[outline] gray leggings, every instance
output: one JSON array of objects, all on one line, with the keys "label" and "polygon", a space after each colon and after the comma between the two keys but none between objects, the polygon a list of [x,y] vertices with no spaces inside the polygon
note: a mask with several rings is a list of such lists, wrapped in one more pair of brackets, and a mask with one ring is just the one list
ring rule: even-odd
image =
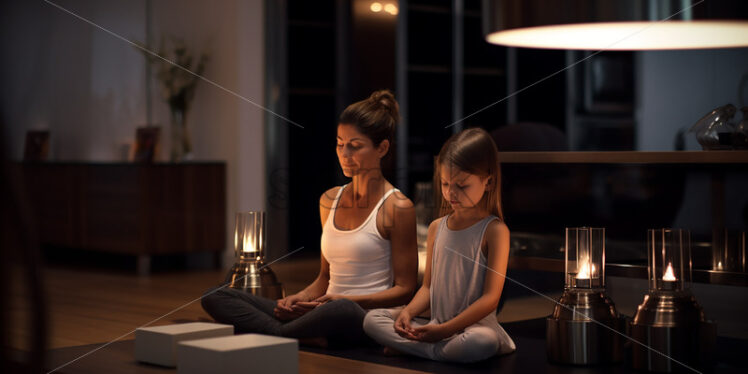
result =
[{"label": "gray leggings", "polygon": [[257,296],[238,290],[225,287],[218,289],[214,288],[205,293],[201,301],[203,309],[218,322],[234,325],[237,333],[256,333],[301,339],[310,338],[325,337],[335,342],[345,343],[364,342],[370,341],[363,331],[363,321],[366,311],[353,301],[346,299],[331,301],[321,305],[300,317],[290,321],[281,321],[276,318],[273,311],[277,301]]}]

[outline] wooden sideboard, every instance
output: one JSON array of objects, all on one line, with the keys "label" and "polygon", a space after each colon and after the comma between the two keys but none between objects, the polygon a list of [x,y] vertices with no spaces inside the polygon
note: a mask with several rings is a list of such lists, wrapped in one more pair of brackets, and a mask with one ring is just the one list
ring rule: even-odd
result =
[{"label": "wooden sideboard", "polygon": [[129,163],[22,163],[18,164],[30,205],[36,218],[41,244],[133,255],[138,257],[138,274],[149,274],[151,255],[199,252],[214,252],[217,259],[225,248],[226,226],[226,166],[224,162],[207,162],[139,164]]}]

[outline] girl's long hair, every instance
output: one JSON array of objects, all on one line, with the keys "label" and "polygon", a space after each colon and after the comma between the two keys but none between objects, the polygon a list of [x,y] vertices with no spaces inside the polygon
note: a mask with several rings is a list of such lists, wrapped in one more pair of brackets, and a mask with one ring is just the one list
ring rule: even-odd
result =
[{"label": "girl's long hair", "polygon": [[486,191],[477,205],[497,217],[502,221],[504,220],[501,201],[501,174],[498,151],[495,143],[489,134],[481,128],[470,128],[453,135],[445,143],[435,161],[433,181],[436,201],[440,201],[439,216],[445,216],[453,211],[452,207],[443,196],[441,186],[441,165],[448,165],[467,173],[476,175],[482,178],[492,177],[491,182],[487,187]]}]

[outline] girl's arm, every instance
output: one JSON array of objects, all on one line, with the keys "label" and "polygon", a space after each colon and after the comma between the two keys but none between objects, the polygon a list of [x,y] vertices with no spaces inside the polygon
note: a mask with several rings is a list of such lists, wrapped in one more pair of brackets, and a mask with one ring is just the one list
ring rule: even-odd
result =
[{"label": "girl's arm", "polygon": [[487,251],[487,267],[484,282],[482,296],[459,314],[450,320],[439,325],[428,325],[415,329],[415,334],[419,341],[438,341],[450,336],[481,320],[489,314],[494,312],[498,305],[503,287],[508,261],[510,231],[504,223],[493,220],[487,228],[485,236],[485,244]]},{"label": "girl's arm", "polygon": [[429,225],[426,246],[427,252],[426,263],[422,285],[413,298],[403,310],[406,311],[412,316],[418,316],[430,307],[430,289],[433,247],[433,243],[439,223],[442,218],[441,218],[434,221]]},{"label": "girl's arm", "polygon": [[430,307],[430,290],[433,247],[434,240],[439,223],[442,218],[433,221],[429,226],[426,245],[427,253],[425,271],[422,285],[408,305],[400,312],[394,324],[394,328],[397,333],[402,336],[409,339],[415,340],[414,330],[410,324],[412,318],[421,314]]},{"label": "girl's arm", "polygon": [[383,217],[385,222],[391,222],[392,228],[388,230],[391,244],[392,262],[394,281],[393,287],[376,293],[365,295],[326,295],[316,300],[322,302],[344,297],[357,303],[363,308],[368,309],[397,306],[407,303],[412,296],[417,284],[417,276],[418,258],[417,253],[415,208],[412,202],[399,192],[395,192],[395,195],[391,202],[386,201],[384,208],[392,207],[385,210]]}]

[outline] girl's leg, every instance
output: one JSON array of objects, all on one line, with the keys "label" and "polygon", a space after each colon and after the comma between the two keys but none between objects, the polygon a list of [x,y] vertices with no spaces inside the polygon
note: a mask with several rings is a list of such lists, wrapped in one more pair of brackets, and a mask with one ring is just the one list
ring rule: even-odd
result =
[{"label": "girl's leg", "polygon": [[237,333],[257,333],[271,335],[281,335],[282,323],[274,317],[273,311],[276,305],[276,301],[253,295],[239,290],[224,287],[209,290],[203,297],[201,301],[204,310],[218,322],[234,325]]},{"label": "girl's leg", "polygon": [[[394,349],[400,352],[425,358],[437,360],[436,351],[436,345],[432,343],[428,343],[410,340],[402,337],[395,332],[393,323],[402,309],[398,308],[396,309],[376,309],[371,311],[365,316],[363,326],[366,333],[373,339],[380,344]],[[422,324],[414,320],[410,322],[414,326],[420,326]]]},{"label": "girl's leg", "polygon": [[465,363],[481,361],[494,355],[498,352],[500,345],[499,338],[494,330],[489,327],[478,325],[474,325],[465,329],[465,331],[451,338],[451,339],[436,343],[436,353],[439,361],[461,362]]}]

